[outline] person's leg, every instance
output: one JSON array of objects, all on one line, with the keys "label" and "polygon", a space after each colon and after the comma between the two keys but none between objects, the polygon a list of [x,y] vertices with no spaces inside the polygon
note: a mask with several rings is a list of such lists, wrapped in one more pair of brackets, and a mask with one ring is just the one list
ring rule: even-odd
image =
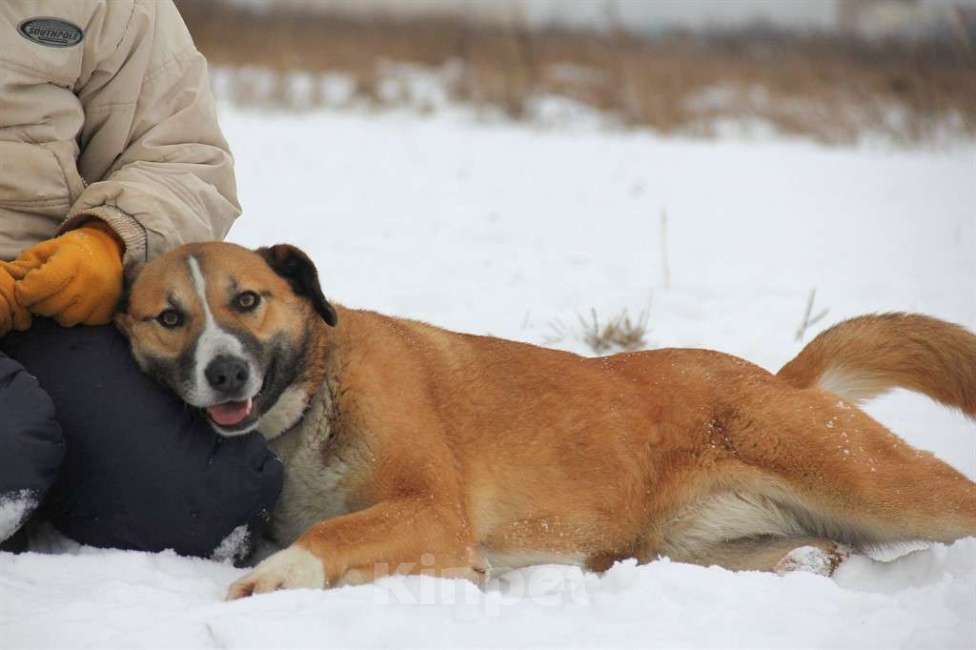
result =
[{"label": "person's leg", "polygon": [[55,480],[64,455],[64,444],[52,401],[35,379],[16,361],[0,353],[0,551],[23,551],[26,543],[26,535],[17,533],[39,504]]},{"label": "person's leg", "polygon": [[248,553],[279,495],[283,476],[281,464],[257,433],[230,439],[220,438],[197,412],[140,371],[130,356],[127,340],[111,326],[62,329],[51,321],[37,319],[30,331],[10,335],[1,342],[5,352],[28,368],[52,398],[68,449],[57,480],[46,499],[43,513],[60,531],[82,543],[98,546],[154,551],[172,548],[181,554],[239,559]]}]

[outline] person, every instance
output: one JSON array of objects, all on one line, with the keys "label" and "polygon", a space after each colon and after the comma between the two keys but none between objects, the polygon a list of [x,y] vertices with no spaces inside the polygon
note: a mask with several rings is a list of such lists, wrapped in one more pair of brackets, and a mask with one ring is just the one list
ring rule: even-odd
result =
[{"label": "person", "polygon": [[109,324],[123,291],[123,277],[146,261],[185,242],[222,239],[239,213],[231,154],[217,122],[206,66],[172,0],[14,0],[0,3],[0,540],[7,549],[24,548],[22,524],[37,513],[69,537],[91,545],[153,551],[171,548],[182,554],[242,559],[277,498],[282,479],[281,465],[258,434],[232,439],[220,439],[203,418],[138,370],[122,336]]}]

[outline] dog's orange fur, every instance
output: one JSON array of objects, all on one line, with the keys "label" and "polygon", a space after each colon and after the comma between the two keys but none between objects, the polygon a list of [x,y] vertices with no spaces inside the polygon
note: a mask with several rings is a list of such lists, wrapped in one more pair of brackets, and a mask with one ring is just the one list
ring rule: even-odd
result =
[{"label": "dog's orange fur", "polygon": [[[321,560],[327,585],[364,581],[386,571],[434,571],[478,577],[493,558],[515,558],[513,565],[539,558],[566,558],[599,570],[626,556],[646,562],[664,553],[674,559],[743,569],[781,570],[788,551],[808,544],[841,558],[836,543],[859,544],[918,538],[945,541],[976,534],[976,484],[929,453],[912,448],[842,396],[815,385],[831,369],[842,369],[850,380],[869,376],[874,390],[902,384],[972,414],[976,387],[976,336],[957,326],[917,315],[867,316],[840,324],[820,336],[776,376],[744,360],[709,350],[667,349],[591,358],[490,337],[457,334],[422,323],[339,307],[338,327],[330,330],[307,307],[288,316],[311,330],[330,404],[331,437],[325,454],[342,458],[347,468],[336,489],[344,495],[349,513],[313,524],[293,543]],[[270,583],[257,572],[233,586],[233,597],[289,585],[285,578]],[[255,255],[247,269],[255,289],[281,287],[277,277]],[[221,274],[221,245],[206,245],[209,273]],[[152,264],[164,268],[180,255],[179,251]]]},{"label": "dog's orange fur", "polygon": [[973,335],[964,328],[920,314],[891,313],[852,319],[821,334],[779,371],[778,376],[795,386],[803,388],[817,385],[836,384],[835,390],[844,390],[846,398],[856,402],[868,400],[895,387],[904,387],[924,394],[948,406],[958,408],[971,418],[976,418],[976,365],[973,361]]},{"label": "dog's orange fur", "polygon": [[[297,542],[323,558],[330,583],[339,580],[347,570],[370,571],[375,562],[415,564],[422,553],[432,553],[445,569],[476,561],[479,547],[498,553],[583,554],[591,568],[604,567],[614,559],[634,556],[645,562],[679,544],[681,514],[719,492],[754,494],[803,511],[814,532],[852,543],[914,538],[949,540],[976,533],[976,485],[928,453],[918,452],[854,406],[817,388],[797,388],[745,361],[707,350],[660,350],[593,359],[493,338],[463,335],[372,313],[340,309],[341,329],[328,338],[336,361],[334,379],[343,389],[335,405],[342,416],[337,444],[371,450],[370,461],[353,473],[359,513],[317,524]],[[976,360],[976,343],[969,341],[969,358]]]}]

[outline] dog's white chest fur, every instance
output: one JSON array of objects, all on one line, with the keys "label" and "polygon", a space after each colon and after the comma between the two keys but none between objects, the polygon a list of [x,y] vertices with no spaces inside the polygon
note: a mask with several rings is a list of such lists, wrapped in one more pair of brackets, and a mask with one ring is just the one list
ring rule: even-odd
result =
[{"label": "dog's white chest fur", "polygon": [[346,499],[340,482],[348,468],[344,462],[326,449],[330,436],[329,418],[327,417],[328,401],[320,395],[315,397],[308,411],[296,429],[269,441],[269,445],[281,459],[285,467],[282,493],[272,515],[271,534],[274,541],[281,545],[289,545],[315,523],[347,513]]}]

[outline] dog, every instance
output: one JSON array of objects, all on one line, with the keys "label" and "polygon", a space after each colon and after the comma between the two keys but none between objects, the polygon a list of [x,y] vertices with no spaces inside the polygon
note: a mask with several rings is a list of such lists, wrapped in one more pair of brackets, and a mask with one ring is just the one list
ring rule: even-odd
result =
[{"label": "dog", "polygon": [[869,315],[842,322],[819,336],[775,375],[737,357],[702,349],[662,349],[591,358],[496,338],[450,332],[424,323],[333,305],[324,297],[314,264],[302,251],[285,243],[253,251],[228,243],[186,244],[148,263],[137,274],[116,321],[140,366],[205,414],[224,437],[260,431],[286,465],[286,479],[269,531],[282,548],[229,588],[228,599],[289,588],[317,588],[363,583],[384,575],[422,572],[480,581],[497,571],[541,563],[569,563],[600,572],[624,557],[646,562],[661,557],[736,570],[787,571],[800,568],[830,575],[852,548],[917,538],[945,542],[976,535],[976,484],[930,453],[914,449],[858,408],[858,404],[896,386],[907,387],[976,417],[976,336],[959,326],[916,314]]}]

